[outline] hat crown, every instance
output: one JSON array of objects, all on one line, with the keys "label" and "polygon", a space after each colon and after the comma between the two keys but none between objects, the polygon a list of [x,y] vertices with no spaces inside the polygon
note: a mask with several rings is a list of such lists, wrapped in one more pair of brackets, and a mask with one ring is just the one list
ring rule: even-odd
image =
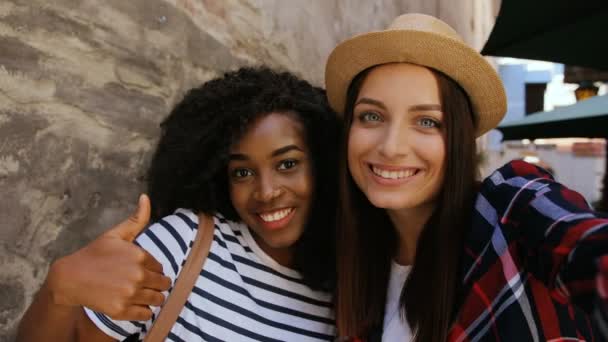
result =
[{"label": "hat crown", "polygon": [[477,137],[497,126],[506,113],[506,94],[501,80],[493,66],[478,52],[467,44],[457,32],[446,23],[437,18],[423,14],[405,14],[398,17],[384,30],[360,34],[341,43],[332,51],[327,61],[325,74],[327,94],[331,106],[337,113],[344,114],[348,90],[353,79],[361,72],[375,66],[390,63],[410,63],[436,70],[448,76],[463,88],[470,100],[477,124],[475,133]]},{"label": "hat crown", "polygon": [[404,14],[394,19],[387,29],[388,30],[410,30],[427,32],[455,39],[459,41],[464,42],[460,35],[451,27],[444,22],[434,17],[428,15],[416,13],[410,13],[408,14]]}]

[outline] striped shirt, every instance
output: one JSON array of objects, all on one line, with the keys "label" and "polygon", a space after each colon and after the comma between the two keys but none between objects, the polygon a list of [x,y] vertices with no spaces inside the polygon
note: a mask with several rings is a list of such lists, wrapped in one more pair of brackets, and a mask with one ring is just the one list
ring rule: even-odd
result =
[{"label": "striped shirt", "polygon": [[[332,341],[335,334],[335,328],[330,294],[312,290],[305,285],[300,274],[279,264],[262,251],[255,242],[249,230],[244,224],[228,221],[218,214],[214,218],[214,237],[209,254],[191,293],[168,337],[167,341]],[[163,266],[164,273],[174,282],[186,258],[198,230],[198,216],[189,210],[179,209],[173,214],[152,225],[136,239],[136,243],[154,256]],[[116,321],[104,315],[85,308],[87,315],[99,329],[111,337],[121,340],[136,332],[143,338],[161,309],[153,306],[154,316],[152,320],[144,322]]]}]

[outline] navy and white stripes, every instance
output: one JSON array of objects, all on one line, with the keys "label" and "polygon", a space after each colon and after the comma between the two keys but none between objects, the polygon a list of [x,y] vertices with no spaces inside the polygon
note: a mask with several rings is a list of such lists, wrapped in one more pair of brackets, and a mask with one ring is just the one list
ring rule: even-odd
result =
[{"label": "navy and white stripes", "polygon": [[[167,340],[172,341],[330,341],[334,339],[335,329],[330,294],[311,290],[302,281],[298,272],[279,265],[259,248],[245,225],[225,220],[218,214],[214,219],[215,225],[214,240],[208,257],[192,292]],[[136,243],[153,255],[163,265],[164,273],[174,281],[189,251],[197,231],[198,217],[189,210],[180,209],[173,215],[164,218],[151,226],[137,238]],[[142,338],[150,328],[152,322],[115,321],[104,315],[85,309],[91,320],[109,336],[122,340],[129,334],[139,333]],[[156,317],[160,308],[154,307]]]}]

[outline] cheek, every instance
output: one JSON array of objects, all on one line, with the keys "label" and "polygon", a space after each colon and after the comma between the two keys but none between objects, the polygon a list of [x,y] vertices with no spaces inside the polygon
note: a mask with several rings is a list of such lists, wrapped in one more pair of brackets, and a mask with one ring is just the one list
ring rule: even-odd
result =
[{"label": "cheek", "polygon": [[308,165],[306,168],[304,168],[299,172],[293,175],[292,180],[292,187],[296,193],[298,197],[305,201],[311,201],[314,185],[312,170]]},{"label": "cheek", "polygon": [[415,149],[417,155],[422,157],[433,168],[437,170],[443,170],[445,161],[445,146],[443,138],[441,135],[430,135],[418,134],[412,136],[414,140],[409,141]]},{"label": "cheek", "polygon": [[430,174],[431,178],[428,184],[432,193],[432,197],[435,197],[444,184],[445,176],[445,155],[446,157],[444,141],[442,136],[426,136],[418,145],[418,155],[423,157],[431,172]]},{"label": "cheek", "polygon": [[356,127],[351,127],[349,134],[348,141],[347,152],[348,166],[351,172],[358,173],[358,162],[363,153],[367,150],[370,144],[370,140],[372,140],[369,133],[367,133],[363,130]]},{"label": "cheek", "polygon": [[246,207],[248,195],[247,196],[248,191],[246,187],[242,185],[238,184],[236,185],[232,184],[228,187],[230,187],[230,196],[231,202],[234,208],[241,217],[242,213],[246,211]]},{"label": "cheek", "polygon": [[360,144],[361,140],[360,136],[362,135],[359,130],[355,128],[351,128],[348,137],[346,152],[348,159],[348,166],[352,168],[357,155],[360,153],[361,148]]},{"label": "cheek", "polygon": [[429,142],[429,150],[432,151],[432,159],[435,165],[441,170],[442,175],[445,168],[445,157],[446,155],[444,142],[442,136],[441,138],[435,139],[431,142]]}]

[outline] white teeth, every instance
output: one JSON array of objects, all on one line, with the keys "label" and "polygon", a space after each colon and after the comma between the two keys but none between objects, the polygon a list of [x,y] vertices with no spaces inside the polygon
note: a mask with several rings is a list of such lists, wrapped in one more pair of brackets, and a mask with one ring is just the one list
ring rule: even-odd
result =
[{"label": "white teeth", "polygon": [[284,218],[285,217],[292,212],[293,208],[286,208],[288,209],[284,209],[274,212],[275,213],[259,214],[259,216],[266,222],[270,222],[277,221]]},{"label": "white teeth", "polygon": [[394,171],[383,170],[375,166],[372,166],[372,171],[377,175],[383,178],[390,179],[401,179],[413,176],[416,172],[416,171],[417,170],[413,169]]}]

